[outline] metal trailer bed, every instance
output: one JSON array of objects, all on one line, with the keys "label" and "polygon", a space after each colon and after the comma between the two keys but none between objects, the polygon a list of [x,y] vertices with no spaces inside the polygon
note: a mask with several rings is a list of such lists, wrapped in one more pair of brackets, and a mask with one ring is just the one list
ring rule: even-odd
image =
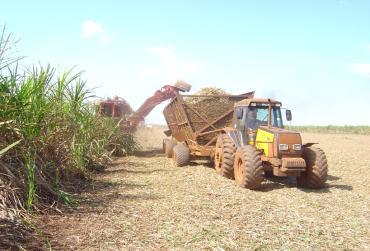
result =
[{"label": "metal trailer bed", "polygon": [[165,132],[167,136],[171,136],[179,142],[184,142],[189,147],[191,155],[196,156],[205,156],[203,157],[213,156],[216,142],[218,135],[222,132],[225,127],[231,127],[234,108],[235,103],[244,99],[254,97],[254,91],[239,95],[183,95],[178,93],[165,108],[163,112],[168,126],[169,130]]}]

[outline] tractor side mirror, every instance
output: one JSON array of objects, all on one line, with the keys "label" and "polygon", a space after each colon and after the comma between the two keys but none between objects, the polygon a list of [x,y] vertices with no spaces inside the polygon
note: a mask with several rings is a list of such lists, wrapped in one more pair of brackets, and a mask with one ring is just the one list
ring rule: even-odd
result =
[{"label": "tractor side mirror", "polygon": [[287,121],[291,121],[292,119],[292,114],[291,110],[286,110],[286,119]]},{"label": "tractor side mirror", "polygon": [[238,119],[242,119],[243,115],[243,109],[241,108],[237,108],[236,111],[236,118]]}]

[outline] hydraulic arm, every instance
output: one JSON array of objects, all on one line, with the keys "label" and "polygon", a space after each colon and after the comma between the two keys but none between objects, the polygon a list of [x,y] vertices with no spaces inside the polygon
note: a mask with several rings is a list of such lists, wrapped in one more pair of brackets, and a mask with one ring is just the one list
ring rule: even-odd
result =
[{"label": "hydraulic arm", "polygon": [[180,91],[190,91],[191,87],[190,85],[184,82],[180,81],[177,81],[173,86],[171,85],[167,85],[163,86],[160,90],[158,90],[141,105],[139,109],[129,116],[128,120],[129,124],[129,127],[135,129],[142,120],[159,104],[176,96],[176,94]]}]

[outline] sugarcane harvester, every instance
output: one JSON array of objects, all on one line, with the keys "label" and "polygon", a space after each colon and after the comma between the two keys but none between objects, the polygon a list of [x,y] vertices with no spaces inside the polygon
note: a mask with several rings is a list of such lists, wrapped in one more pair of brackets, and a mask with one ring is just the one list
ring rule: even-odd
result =
[{"label": "sugarcane harvester", "polygon": [[140,122],[144,121],[145,118],[156,106],[165,101],[175,97],[179,92],[189,92],[192,86],[183,81],[178,81],[172,85],[165,85],[160,89],[155,92],[151,97],[147,98],[141,106],[134,112],[127,101],[122,98],[117,96],[112,99],[102,100],[99,103],[99,114],[103,117],[108,117],[122,120],[122,129],[129,131],[135,131],[140,123]]},{"label": "sugarcane harvester", "polygon": [[[175,92],[171,102],[164,108],[164,114],[169,130],[164,132],[172,139],[163,139],[163,150],[167,157],[171,157],[175,166],[183,166],[188,164],[191,159],[207,158],[213,161],[216,172],[221,175],[231,179],[235,179],[236,185],[250,189],[260,189],[264,178],[270,176],[294,176],[297,180],[297,185],[309,188],[321,188],[325,186],[328,170],[327,160],[325,154],[321,149],[312,146],[316,143],[302,144],[301,134],[284,128],[281,112],[281,102],[271,99],[262,99],[254,98],[254,92],[238,95],[185,95]],[[286,118],[289,122],[292,117],[290,110],[286,110]]]}]

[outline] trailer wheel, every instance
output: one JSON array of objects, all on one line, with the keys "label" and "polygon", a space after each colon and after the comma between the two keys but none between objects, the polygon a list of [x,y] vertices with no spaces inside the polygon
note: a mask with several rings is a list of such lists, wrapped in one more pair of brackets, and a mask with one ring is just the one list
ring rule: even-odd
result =
[{"label": "trailer wheel", "polygon": [[315,147],[304,147],[302,150],[303,157],[306,162],[306,171],[301,174],[301,175],[297,177],[297,185],[301,187],[312,188],[314,189],[323,188],[327,179],[328,170],[328,166],[327,159],[323,150]]},{"label": "trailer wheel", "polygon": [[234,160],[236,148],[233,142],[228,135],[224,134],[220,134],[218,137],[216,144],[215,154],[214,161],[216,172],[221,175],[228,178],[233,179],[234,177]]},{"label": "trailer wheel", "polygon": [[168,143],[169,139],[163,139],[162,150],[165,155],[166,152],[166,147]]},{"label": "trailer wheel", "polygon": [[176,141],[172,139],[168,139],[168,141],[164,141],[165,147],[164,146],[165,150],[165,154],[167,158],[171,158],[173,154],[173,150],[176,145]]},{"label": "trailer wheel", "polygon": [[189,148],[182,144],[177,144],[173,149],[173,162],[175,166],[179,167],[188,165],[190,158],[190,152]]},{"label": "trailer wheel", "polygon": [[247,145],[240,148],[236,151],[234,166],[234,172],[236,184],[241,187],[250,189],[254,190],[259,189],[263,180],[263,167],[261,157],[259,152],[251,145]]}]

